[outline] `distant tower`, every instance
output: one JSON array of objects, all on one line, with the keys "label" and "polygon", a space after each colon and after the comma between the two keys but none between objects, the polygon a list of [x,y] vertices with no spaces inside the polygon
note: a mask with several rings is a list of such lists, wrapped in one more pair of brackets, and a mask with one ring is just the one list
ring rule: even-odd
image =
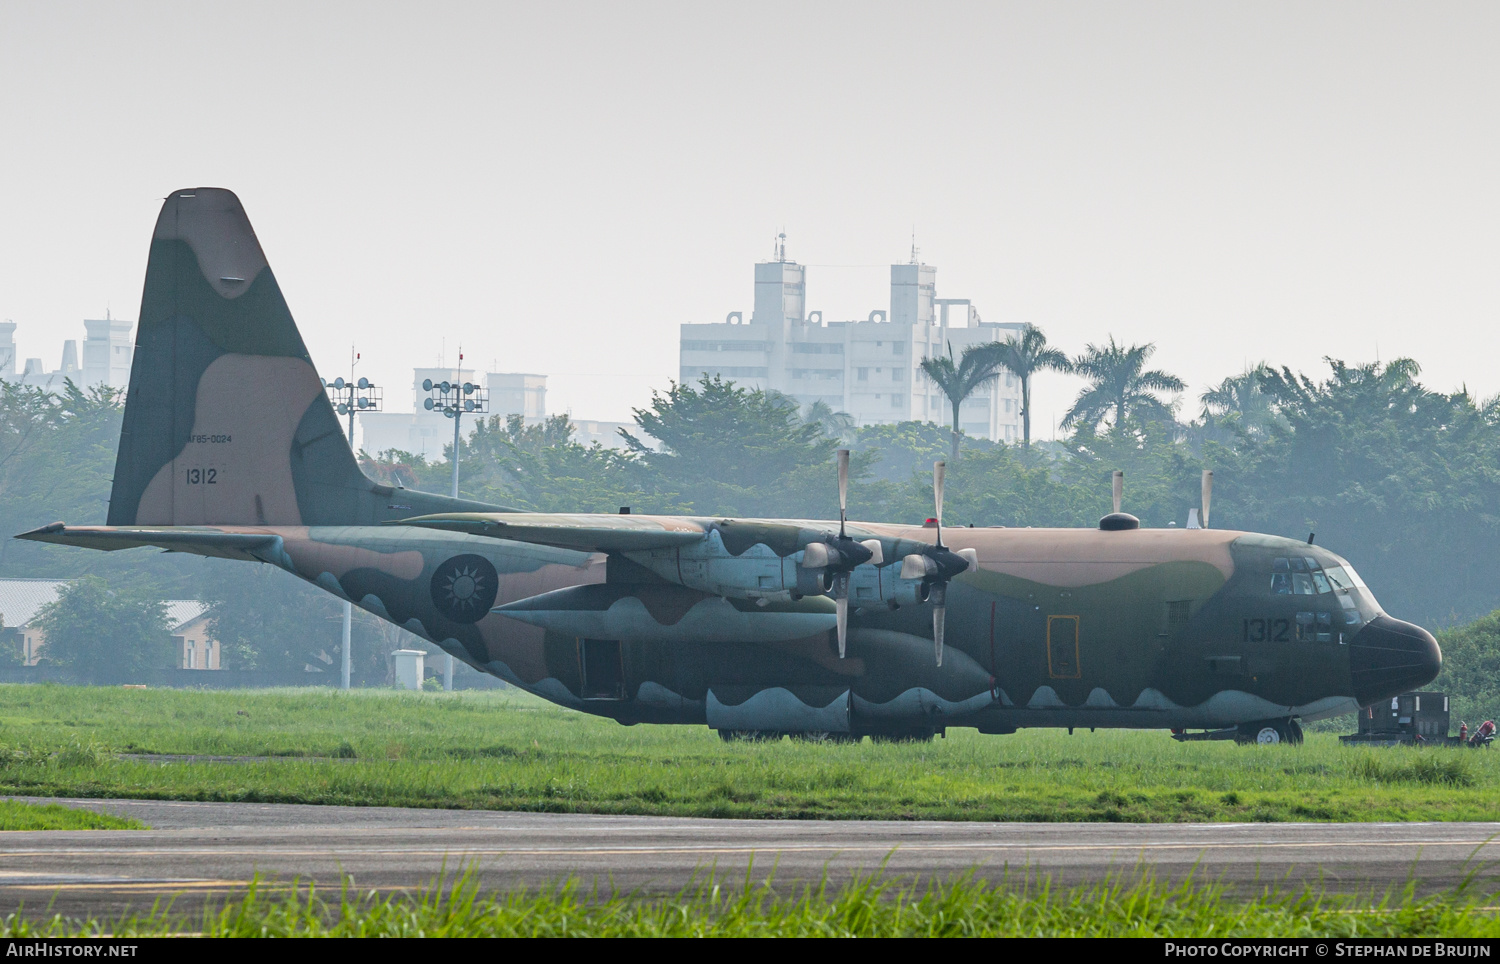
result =
[{"label": "distant tower", "polygon": [[64,343],[59,373],[66,377],[72,378],[76,383],[80,371],[78,361],[78,349],[76,340],[66,340]]},{"label": "distant tower", "polygon": [[13,380],[17,373],[16,350],[14,342],[14,333],[17,326],[14,322],[8,320],[0,323],[0,378]]},{"label": "distant tower", "polygon": [[83,347],[83,381],[85,385],[106,385],[116,388],[127,388],[132,358],[132,347],[130,336],[133,322],[110,318],[108,314],[105,320],[85,320],[86,337]]},{"label": "distant tower", "polygon": [[[934,322],[935,267],[913,262],[914,263],[891,265],[891,285],[890,322],[931,326]],[[916,252],[915,246],[912,252],[915,258]]]},{"label": "distant tower", "polygon": [[778,235],[775,250],[777,261],[758,263],[755,267],[755,291],[752,324],[768,324],[780,332],[789,321],[802,321],[805,317],[805,268],[793,261],[787,261],[785,251],[785,232]]}]

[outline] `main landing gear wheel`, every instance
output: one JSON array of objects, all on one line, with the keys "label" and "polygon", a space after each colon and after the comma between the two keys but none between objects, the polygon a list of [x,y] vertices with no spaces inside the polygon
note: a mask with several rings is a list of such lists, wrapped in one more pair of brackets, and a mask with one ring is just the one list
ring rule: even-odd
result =
[{"label": "main landing gear wheel", "polygon": [[1236,735],[1236,742],[1243,744],[1271,745],[1280,744],[1296,745],[1303,743],[1303,732],[1299,722],[1294,719],[1284,719],[1260,721],[1241,725]]},{"label": "main landing gear wheel", "polygon": [[782,734],[778,732],[749,730],[718,729],[718,734],[723,742],[767,742],[780,739]]}]

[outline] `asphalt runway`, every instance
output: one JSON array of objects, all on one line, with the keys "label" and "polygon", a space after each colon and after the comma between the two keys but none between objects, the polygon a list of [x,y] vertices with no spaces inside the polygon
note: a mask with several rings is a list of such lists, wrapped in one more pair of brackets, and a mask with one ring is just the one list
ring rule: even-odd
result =
[{"label": "asphalt runway", "polygon": [[242,890],[254,875],[284,883],[296,878],[336,891],[344,874],[360,889],[415,890],[470,867],[486,890],[543,885],[571,876],[607,891],[670,893],[709,876],[731,886],[772,877],[779,888],[879,871],[909,877],[948,877],[968,872],[993,880],[1047,877],[1064,885],[1149,868],[1159,879],[1215,879],[1240,892],[1319,881],[1329,890],[1381,892],[1414,879],[1423,893],[1449,889],[1477,870],[1485,894],[1500,889],[1500,823],[1334,824],[1034,824],[855,821],[759,821],[263,804],[60,799],[51,801],[135,818],[153,828],[145,831],[33,831],[0,833],[0,913],[115,916],[171,897],[182,911]]}]

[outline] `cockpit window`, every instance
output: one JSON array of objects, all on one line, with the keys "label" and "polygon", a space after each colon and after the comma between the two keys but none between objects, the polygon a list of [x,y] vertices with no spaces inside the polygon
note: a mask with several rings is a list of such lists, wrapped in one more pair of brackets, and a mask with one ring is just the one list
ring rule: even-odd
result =
[{"label": "cockpit window", "polygon": [[1272,574],[1271,590],[1273,594],[1282,595],[1292,594],[1292,586],[1290,574],[1283,572],[1277,572]]},{"label": "cockpit window", "polygon": [[1288,559],[1284,557],[1279,557],[1274,559],[1273,567],[1273,571],[1278,572],[1286,572],[1289,568]]},{"label": "cockpit window", "polygon": [[1316,594],[1313,581],[1310,575],[1304,572],[1293,572],[1292,576],[1295,595],[1312,595]]},{"label": "cockpit window", "polygon": [[1332,592],[1332,588],[1328,580],[1322,571],[1315,571],[1310,574],[1317,591],[1320,594]]},{"label": "cockpit window", "polygon": [[1303,557],[1291,557],[1289,561],[1291,569],[1296,572],[1300,572],[1305,570],[1305,563]]},{"label": "cockpit window", "polygon": [[1300,612],[1295,614],[1296,634],[1296,640],[1306,642],[1333,642],[1333,622],[1331,613]]}]

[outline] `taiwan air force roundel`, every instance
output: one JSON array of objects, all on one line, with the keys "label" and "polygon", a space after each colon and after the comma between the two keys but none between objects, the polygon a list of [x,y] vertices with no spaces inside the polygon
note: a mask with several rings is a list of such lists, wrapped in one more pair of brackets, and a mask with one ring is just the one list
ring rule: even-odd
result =
[{"label": "taiwan air force roundel", "polygon": [[483,556],[468,554],[454,557],[441,564],[432,577],[431,592],[434,603],[443,615],[458,623],[476,623],[488,614],[496,598],[498,587],[498,575],[493,565]]}]

